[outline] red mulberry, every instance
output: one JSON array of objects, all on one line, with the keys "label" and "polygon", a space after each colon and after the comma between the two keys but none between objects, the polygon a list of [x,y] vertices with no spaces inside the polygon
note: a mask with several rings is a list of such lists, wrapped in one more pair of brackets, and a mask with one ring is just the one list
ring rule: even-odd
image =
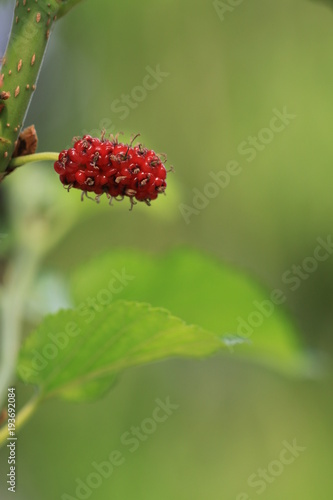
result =
[{"label": "red mulberry", "polygon": [[94,138],[86,134],[82,139],[77,139],[72,148],[60,152],[58,160],[54,165],[55,171],[59,174],[60,180],[67,189],[74,188],[82,190],[82,200],[84,195],[88,195],[88,191],[96,194],[96,201],[99,202],[100,196],[105,192],[111,203],[113,198],[122,199],[126,196],[130,198],[132,208],[136,201],[144,201],[147,205],[166,189],[166,169],[159,156],[152,150],[145,148],[140,144],[135,146],[119,143],[117,139],[110,140]]}]

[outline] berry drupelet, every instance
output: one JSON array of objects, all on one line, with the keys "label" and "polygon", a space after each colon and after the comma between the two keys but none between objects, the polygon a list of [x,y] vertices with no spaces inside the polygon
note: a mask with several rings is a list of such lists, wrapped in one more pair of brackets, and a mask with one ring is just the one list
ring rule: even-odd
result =
[{"label": "berry drupelet", "polygon": [[110,140],[94,138],[86,134],[82,139],[76,139],[72,148],[60,152],[58,159],[54,165],[55,171],[59,174],[61,183],[68,189],[73,188],[82,190],[81,200],[84,195],[88,196],[88,191],[96,194],[96,201],[99,202],[100,196],[105,192],[111,203],[113,198],[120,200],[127,196],[130,200],[132,208],[136,201],[143,201],[148,205],[161,193],[166,190],[166,169],[159,156],[152,150],[145,148],[140,144],[135,146],[119,143],[117,138]]}]

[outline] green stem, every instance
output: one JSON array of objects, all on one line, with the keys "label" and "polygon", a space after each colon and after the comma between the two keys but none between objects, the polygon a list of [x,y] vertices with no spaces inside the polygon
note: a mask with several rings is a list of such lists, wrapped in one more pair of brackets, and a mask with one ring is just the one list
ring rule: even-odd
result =
[{"label": "green stem", "polygon": [[20,248],[15,258],[11,269],[7,270],[9,274],[7,278],[6,283],[2,289],[0,305],[1,310],[0,363],[0,408],[2,407],[8,388],[11,384],[15,375],[17,357],[20,343],[21,320],[23,315],[26,297],[37,269],[40,256],[34,249]]},{"label": "green stem", "polygon": [[62,2],[63,4],[64,5],[60,7],[58,14],[58,18],[60,18],[64,16],[70,10],[80,2],[82,0],[71,0]]},{"label": "green stem", "polygon": [[16,3],[11,34],[1,70],[2,86],[1,91],[9,92],[10,97],[3,101],[3,106],[0,116],[0,172],[5,172],[13,152],[17,138],[22,127],[37,81],[40,68],[46,48],[50,32],[54,22],[59,6],[56,0],[50,2],[29,0],[25,2],[20,0]]},{"label": "green stem", "polygon": [[[19,412],[16,417],[15,426],[15,432],[17,433],[22,427],[29,419],[34,413],[36,409],[40,402],[41,397],[39,396],[30,400]],[[0,430],[0,447],[4,445],[7,439],[8,435],[8,429],[6,424]]]},{"label": "green stem", "polygon": [[54,162],[58,160],[59,154],[60,153],[49,152],[45,152],[43,153],[37,153],[35,154],[18,157],[12,159],[9,165],[9,168],[16,168],[24,165],[28,163],[43,161],[52,161]]},{"label": "green stem", "polygon": [[50,33],[58,14],[64,15],[71,7],[77,4],[78,0],[20,0],[16,2],[11,33],[0,74],[0,174],[1,181],[9,164],[15,147],[15,143],[22,128],[24,121],[37,81]]}]

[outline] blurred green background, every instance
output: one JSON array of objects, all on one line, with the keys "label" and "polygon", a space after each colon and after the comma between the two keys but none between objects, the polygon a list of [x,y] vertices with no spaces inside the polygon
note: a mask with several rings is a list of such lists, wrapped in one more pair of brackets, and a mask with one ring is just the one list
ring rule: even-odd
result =
[{"label": "blurred green background", "polygon": [[[224,14],[210,1],[169,0],[160,3],[152,0],[112,2],[105,0],[85,1],[58,24],[53,32],[37,90],[25,124],[35,123],[39,136],[39,150],[58,151],[69,145],[72,137],[104,127],[125,133],[125,139],[140,131],[144,144],[165,153],[177,172],[171,175],[166,197],[149,207],[137,207],[129,214],[127,205],[112,208],[93,205],[43,264],[49,273],[69,275],[73,265],[111,247],[141,248],[154,253],[181,245],[191,246],[252,272],[268,289],[282,288],[288,297],[287,306],[295,317],[307,347],[331,355],[333,316],[333,257],[324,263],[293,293],[282,281],[283,273],[312,254],[318,237],[332,235],[333,83],[333,11],[325,3],[302,0],[244,1]],[[201,361],[175,360],[127,371],[113,391],[98,403],[77,405],[58,401],[46,402],[18,437],[18,500],[59,499],[64,492],[75,497],[76,477],[84,480],[93,470],[91,463],[105,461],[112,450],[122,450],[126,460],[89,498],[143,500],[213,500],[250,498],[279,499],[332,500],[333,478],[330,472],[333,456],[333,406],[331,374],[319,381],[293,380],[231,357]],[[224,170],[231,159],[239,162],[243,171],[187,224],[179,211],[179,203],[192,204],[193,188],[202,189],[210,179],[209,172]],[[168,397],[180,408],[131,454],[120,442],[122,434],[151,415],[156,405],[155,399]],[[284,441],[294,441],[307,449],[259,495],[247,483],[248,477],[278,458]],[[297,117],[250,161],[238,151],[239,145],[268,125],[276,108],[282,111],[284,106]],[[142,84],[149,65],[170,74],[122,119],[113,102]],[[69,195],[79,203],[79,192],[67,193],[57,185],[58,204]],[[15,181],[9,177],[1,188],[4,193]],[[31,390],[18,385],[23,400]],[[40,176],[47,167],[29,166]],[[7,499],[7,492],[1,484],[0,496]],[[55,178],[50,165],[49,178]],[[1,449],[1,459],[8,453]]]}]

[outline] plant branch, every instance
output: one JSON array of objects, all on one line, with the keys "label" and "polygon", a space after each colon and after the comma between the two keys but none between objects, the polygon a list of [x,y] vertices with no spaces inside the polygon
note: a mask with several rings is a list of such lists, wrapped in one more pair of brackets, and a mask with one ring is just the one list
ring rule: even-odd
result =
[{"label": "plant branch", "polygon": [[8,271],[7,281],[1,291],[1,295],[0,306],[1,310],[0,365],[0,408],[3,404],[8,387],[12,383],[15,373],[17,356],[20,345],[21,320],[25,304],[25,299],[36,271],[39,258],[38,252],[33,249],[21,248],[14,259],[12,266]]},{"label": "plant branch", "polygon": [[70,0],[66,1],[58,0],[26,0],[25,2],[17,1],[14,12],[12,29],[7,48],[0,73],[0,181],[4,178],[6,170],[10,162],[18,136],[23,125],[37,81],[50,33],[59,13],[61,17],[80,1],[78,0]]},{"label": "plant branch", "polygon": [[15,7],[11,34],[3,61],[0,78],[2,101],[0,115],[0,172],[4,172],[9,164],[19,133],[23,126],[24,121],[36,84],[50,32],[60,5],[54,0],[50,2],[42,1],[37,2],[30,0],[26,2],[17,2]]},{"label": "plant branch", "polygon": [[[34,413],[40,401],[40,396],[31,399],[19,412],[16,417],[15,426],[15,432],[17,433],[21,428],[29,419]],[[0,430],[0,447],[3,446],[7,439],[8,435],[8,429],[6,424]]]},{"label": "plant branch", "polygon": [[58,19],[64,16],[70,10],[80,2],[82,1],[80,0],[66,0],[61,2],[62,4],[58,12]]}]

